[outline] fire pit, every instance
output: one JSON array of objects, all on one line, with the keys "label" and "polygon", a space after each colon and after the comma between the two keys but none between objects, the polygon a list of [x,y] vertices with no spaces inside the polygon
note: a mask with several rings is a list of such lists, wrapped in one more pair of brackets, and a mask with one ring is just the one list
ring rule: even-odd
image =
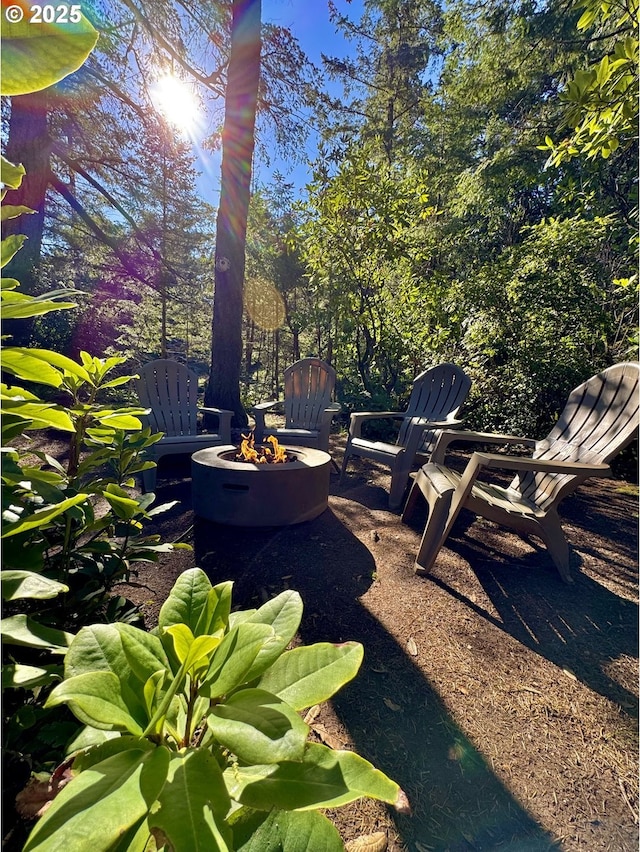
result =
[{"label": "fire pit", "polygon": [[[252,438],[245,438],[241,448],[230,445],[199,450],[192,457],[192,493],[194,514],[220,524],[253,527],[286,526],[313,519],[327,509],[331,458],[327,452],[304,447],[280,447],[275,439],[270,447],[255,447]],[[243,449],[245,453],[244,460],[241,455]]]}]

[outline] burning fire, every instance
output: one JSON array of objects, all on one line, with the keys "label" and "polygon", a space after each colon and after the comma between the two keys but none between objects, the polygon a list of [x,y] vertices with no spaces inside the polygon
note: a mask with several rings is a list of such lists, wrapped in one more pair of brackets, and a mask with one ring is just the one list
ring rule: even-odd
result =
[{"label": "burning fire", "polygon": [[267,443],[271,443],[271,448],[267,446],[259,447],[256,450],[253,431],[248,436],[242,435],[242,441],[238,452],[236,456],[236,461],[244,461],[259,464],[275,464],[287,462],[289,459],[284,448],[280,446],[275,436],[268,436]]}]

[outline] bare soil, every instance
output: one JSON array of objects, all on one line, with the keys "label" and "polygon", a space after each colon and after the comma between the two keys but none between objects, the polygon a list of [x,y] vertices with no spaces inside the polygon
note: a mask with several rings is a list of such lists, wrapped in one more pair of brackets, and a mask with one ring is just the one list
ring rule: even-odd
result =
[{"label": "bare soil", "polygon": [[[342,487],[336,470],[332,470],[329,508],[315,520],[280,529],[221,526],[193,517],[188,460],[162,459],[159,473],[157,502],[180,501],[153,526],[167,541],[189,541],[194,551],[177,551],[141,571],[136,584],[119,589],[140,604],[149,628],[178,574],[194,565],[206,570],[213,581],[234,580],[234,602],[241,609],[258,605],[287,588],[298,589],[306,605],[299,638],[301,642],[360,640],[366,656],[360,674],[312,719],[314,736],[334,748],[355,749],[399,783],[411,802],[412,816],[402,815],[368,800],[329,813],[346,841],[383,831],[391,852],[493,850],[638,851],[638,488],[622,481],[592,480],[560,506],[572,551],[574,584],[563,584],[543,546],[463,511],[429,578],[416,576],[413,567],[425,515],[406,526],[387,506],[388,470],[357,459]],[[345,438],[332,435],[331,455],[340,464]]]}]

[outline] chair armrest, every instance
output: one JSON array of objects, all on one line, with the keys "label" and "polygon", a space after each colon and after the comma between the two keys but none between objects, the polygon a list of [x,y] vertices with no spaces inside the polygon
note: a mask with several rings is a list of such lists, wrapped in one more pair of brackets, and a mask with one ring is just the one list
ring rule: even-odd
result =
[{"label": "chair armrest", "polygon": [[234,412],[230,410],[211,407],[201,407],[199,406],[197,410],[202,413],[214,415],[218,417],[218,431],[222,439],[227,443],[231,444],[231,422]]},{"label": "chair armrest", "polygon": [[474,452],[472,458],[477,466],[492,469],[500,469],[567,474],[581,476],[585,478],[592,476],[601,476],[606,477],[613,476],[609,465],[602,463],[594,463],[578,462],[533,458]]},{"label": "chair armrest", "polygon": [[265,414],[270,410],[283,405],[283,400],[272,400],[254,405],[251,410],[255,420],[254,431],[255,439],[257,443],[261,443],[263,438],[263,434],[266,427]]},{"label": "chair armrest", "polygon": [[537,442],[533,439],[526,437],[496,433],[480,432],[465,430],[443,429],[436,442],[431,458],[432,462],[441,464],[445,461],[446,452],[450,444],[457,442],[507,445],[515,445],[519,444],[533,448]]},{"label": "chair armrest", "polygon": [[350,414],[349,436],[352,438],[361,438],[362,425],[367,421],[373,419],[388,419],[390,418],[401,419],[406,415],[402,412],[386,411],[374,411],[370,412],[354,412]]},{"label": "chair armrest", "polygon": [[263,413],[278,405],[282,405],[282,400],[272,400],[254,405],[251,410],[253,414],[255,412]]}]

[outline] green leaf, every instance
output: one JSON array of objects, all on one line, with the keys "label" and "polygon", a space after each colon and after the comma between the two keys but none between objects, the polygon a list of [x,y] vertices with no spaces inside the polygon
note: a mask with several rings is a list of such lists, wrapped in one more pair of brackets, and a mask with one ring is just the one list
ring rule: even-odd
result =
[{"label": "green leaf", "polygon": [[125,414],[117,412],[110,412],[108,413],[94,412],[94,418],[97,422],[115,429],[132,430],[140,430],[143,428],[141,420],[137,417],[130,414]]},{"label": "green leaf", "polygon": [[327,643],[319,643],[309,646],[301,646],[283,654],[262,677],[258,684],[260,688],[277,695],[298,711],[326,700],[358,673],[363,657],[363,647],[359,643],[348,642],[338,645]]},{"label": "green leaf", "polygon": [[187,672],[192,670],[220,644],[221,636],[204,636],[194,637],[186,625],[178,624],[167,628],[166,632],[172,636],[176,656]]},{"label": "green leaf", "polygon": [[24,205],[13,205],[3,204],[0,213],[0,220],[3,221],[18,217],[23,214],[34,214],[36,211]]},{"label": "green leaf", "polygon": [[110,493],[108,489],[104,489],[103,496],[112,508],[116,516],[122,519],[130,520],[136,517],[140,512],[140,508],[137,500],[129,497],[123,497],[117,494]]},{"label": "green leaf", "polygon": [[169,671],[169,661],[159,638],[131,625],[121,624],[113,625],[119,633],[123,649],[130,667],[136,677],[144,684],[155,673],[159,671]]},{"label": "green leaf", "polygon": [[221,771],[214,757],[208,750],[198,749],[172,755],[169,765],[167,781],[158,797],[158,807],[149,818],[149,828],[158,829],[168,841],[167,846],[175,852],[227,852],[232,849],[230,831],[224,819],[231,805]]},{"label": "green leaf", "polygon": [[[5,290],[2,296],[2,315],[3,319],[11,319],[36,316],[42,315],[52,311],[72,308],[77,307],[77,304],[72,302],[61,302],[50,299],[38,298],[34,298],[25,294],[12,292]],[[11,281],[12,279],[4,279]]]},{"label": "green leaf", "polygon": [[11,189],[17,189],[21,184],[23,178],[26,173],[24,166],[20,164],[18,165],[14,164],[8,160],[2,155],[0,158],[0,182]]},{"label": "green leaf", "polygon": [[13,235],[3,239],[0,243],[0,267],[2,268],[10,262],[10,261],[20,249],[27,238],[23,235]]},{"label": "green leaf", "polygon": [[35,648],[46,649],[54,653],[65,654],[74,638],[73,634],[39,624],[25,614],[18,614],[0,620],[0,635],[3,641],[9,644]]},{"label": "green leaf", "polygon": [[65,660],[65,677],[70,678],[98,671],[111,673],[119,680],[122,697],[130,713],[142,724],[148,718],[141,681],[132,670],[124,646],[124,635],[135,628],[119,624],[95,624],[81,629],[71,644]]},{"label": "green leaf", "polygon": [[54,681],[58,681],[62,679],[62,666],[51,665],[42,667],[38,667],[20,664],[9,664],[2,667],[2,689],[11,688],[34,689],[40,686],[48,686]]},{"label": "green leaf", "polygon": [[0,577],[3,600],[13,600],[27,598],[43,600],[54,598],[61,594],[69,591],[69,587],[66,585],[32,572],[21,570],[1,570]]},{"label": "green leaf", "polygon": [[344,852],[344,845],[338,831],[328,818],[322,814],[314,811],[300,812],[272,811],[267,814],[243,809],[241,817],[232,821],[234,840],[234,849],[238,852],[312,852]]},{"label": "green leaf", "polygon": [[26,401],[20,398],[20,389],[12,387],[13,395],[3,395],[2,404],[2,410],[4,414],[10,414],[32,422],[29,428],[36,429],[53,427],[62,431],[75,432],[75,427],[67,412],[51,403],[33,402]]},{"label": "green leaf", "polygon": [[65,21],[58,23],[32,22],[33,12],[28,10],[17,24],[3,20],[0,92],[4,95],[19,95],[42,90],[61,80],[79,68],[84,62],[98,40],[98,32],[82,14],[77,21],[72,10],[81,6],[66,5],[60,8],[67,10]]},{"label": "green leaf", "polygon": [[263,764],[274,763],[284,760],[302,760],[309,728],[297,713],[288,705],[276,696],[259,689],[245,689],[233,694],[223,703],[216,705],[207,719],[207,724],[219,742],[245,763]]},{"label": "green leaf", "polygon": [[273,639],[262,648],[245,679],[250,680],[260,675],[279,657],[289,644],[297,632],[303,614],[303,604],[299,593],[290,590],[284,592],[265,604],[249,616],[244,623],[258,623],[269,624],[275,632]]},{"label": "green leaf", "polygon": [[215,586],[209,591],[206,605],[202,610],[194,631],[194,635],[210,634],[226,630],[228,626],[231,606],[232,582],[225,582]]},{"label": "green leaf", "polygon": [[341,806],[364,796],[396,805],[400,802],[403,795],[398,785],[357,754],[349,751],[333,751],[325,746],[310,743],[302,762],[284,762],[277,765],[265,766],[235,767],[225,771],[225,777],[231,797],[245,805],[261,810],[267,810],[273,807],[286,810],[301,810]]},{"label": "green leaf", "polygon": [[71,508],[87,501],[90,495],[86,494],[79,494],[74,497],[70,498],[52,506],[29,515],[25,520],[12,524],[7,525],[2,535],[2,539],[14,535],[31,530],[47,526],[51,521]]},{"label": "green leaf", "polygon": [[239,624],[226,635],[213,654],[208,672],[203,678],[199,694],[213,698],[226,694],[247,680],[247,675],[260,651],[273,637],[273,629],[266,624]]},{"label": "green leaf", "polygon": [[161,747],[150,751],[132,750],[113,756],[79,774],[63,789],[37,824],[28,839],[22,852],[43,852],[55,849],[88,850],[99,852],[120,848],[118,844],[125,833],[145,819],[159,795],[166,781],[170,756],[169,751]]},{"label": "green leaf", "polygon": [[165,630],[172,625],[185,624],[194,636],[200,623],[203,611],[207,611],[210,604],[209,597],[212,586],[205,572],[198,568],[194,568],[183,572],[178,578],[161,609],[159,615],[159,627]]},{"label": "green leaf", "polygon": [[134,735],[142,735],[143,729],[131,714],[122,696],[119,678],[111,671],[94,671],[67,679],[53,689],[44,707],[58,706],[62,704],[67,704],[80,721],[87,725],[106,730],[127,731]]}]

